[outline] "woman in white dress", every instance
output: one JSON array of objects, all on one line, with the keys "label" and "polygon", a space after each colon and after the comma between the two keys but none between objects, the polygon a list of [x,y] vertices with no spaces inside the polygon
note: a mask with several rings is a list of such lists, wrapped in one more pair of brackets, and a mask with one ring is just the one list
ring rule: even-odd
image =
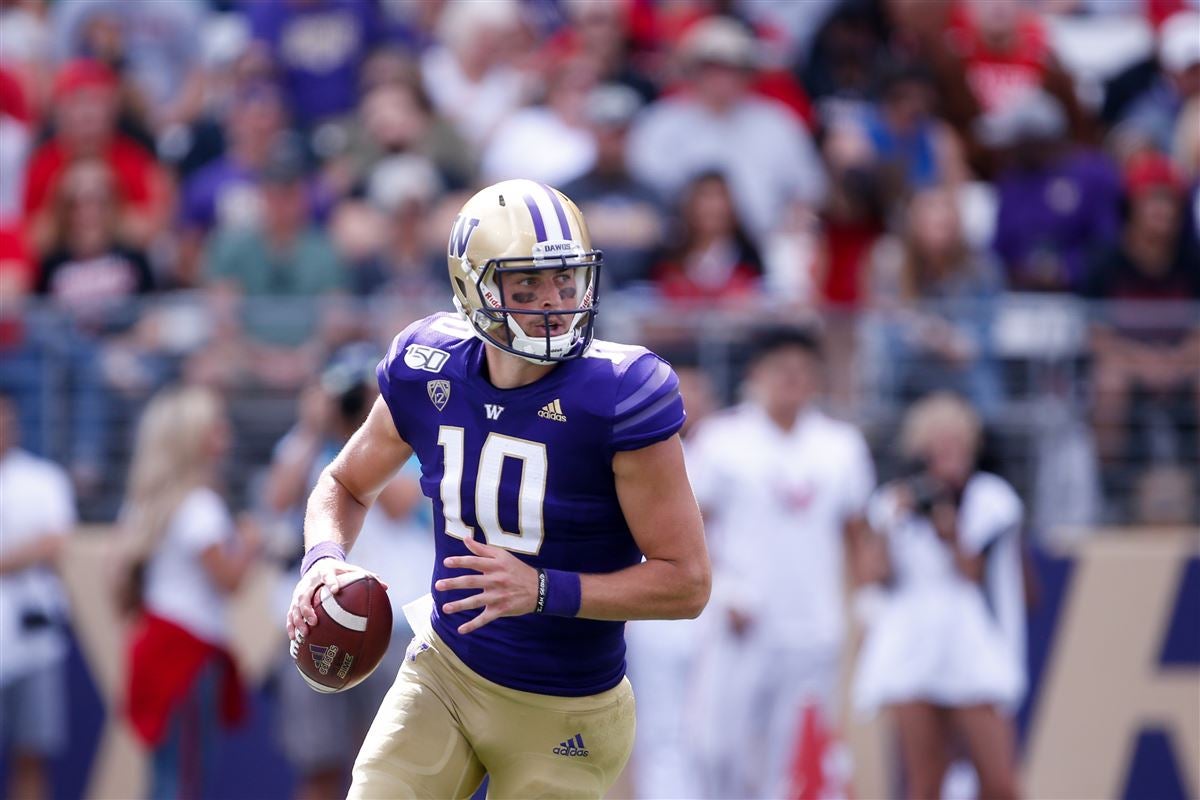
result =
[{"label": "woman in white dress", "polygon": [[881,601],[870,621],[859,660],[854,690],[856,705],[864,711],[889,708],[897,726],[909,798],[936,798],[959,738],[979,777],[980,798],[1008,798],[1017,796],[1013,712],[1025,690],[1023,594],[1018,536],[1023,506],[1011,486],[1000,477],[975,470],[981,430],[977,414],[959,397],[941,392],[919,401],[907,414],[900,439],[904,455],[924,465],[918,475],[882,486],[867,509],[875,537],[874,576],[886,585]]}]

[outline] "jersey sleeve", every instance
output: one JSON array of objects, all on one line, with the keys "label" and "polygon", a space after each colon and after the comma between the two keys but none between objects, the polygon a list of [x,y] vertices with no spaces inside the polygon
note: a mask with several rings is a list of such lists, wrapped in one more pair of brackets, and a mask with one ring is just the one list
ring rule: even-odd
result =
[{"label": "jersey sleeve", "polygon": [[404,383],[396,378],[398,369],[402,368],[405,349],[424,320],[416,320],[394,338],[387,353],[377,366],[376,373],[380,394],[388,408],[398,433],[406,442],[411,440],[408,435],[406,420],[407,416],[398,412],[403,406],[400,396]]},{"label": "jersey sleeve", "polygon": [[612,450],[619,451],[639,449],[669,438],[681,428],[686,417],[677,377],[669,364],[657,356],[647,353],[636,360],[625,372],[618,385],[612,424]]}]

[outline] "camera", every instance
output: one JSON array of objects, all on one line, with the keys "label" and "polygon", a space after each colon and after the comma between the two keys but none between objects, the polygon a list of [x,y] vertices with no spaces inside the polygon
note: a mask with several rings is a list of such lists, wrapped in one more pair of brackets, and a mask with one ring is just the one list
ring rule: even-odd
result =
[{"label": "camera", "polygon": [[925,462],[919,460],[911,463],[904,477],[899,480],[899,485],[905,487],[912,496],[914,513],[927,517],[937,503],[949,503],[958,506],[958,493],[945,483],[931,474]]}]

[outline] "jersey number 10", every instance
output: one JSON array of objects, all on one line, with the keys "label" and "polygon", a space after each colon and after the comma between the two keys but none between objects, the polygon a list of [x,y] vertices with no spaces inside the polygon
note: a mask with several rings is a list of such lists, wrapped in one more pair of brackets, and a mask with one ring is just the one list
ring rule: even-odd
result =
[{"label": "jersey number 10", "polygon": [[[475,485],[475,509],[477,520],[488,544],[523,554],[537,554],[544,538],[543,510],[548,474],[546,448],[544,444],[491,432],[488,436],[481,451]],[[461,497],[464,466],[465,431],[461,427],[440,426],[438,442],[444,453],[443,474],[440,486],[440,493],[446,533],[460,539],[473,538],[473,528],[463,523]],[[518,497],[518,531],[514,533],[504,530],[499,519],[499,488],[505,458],[513,458],[522,461]]]}]

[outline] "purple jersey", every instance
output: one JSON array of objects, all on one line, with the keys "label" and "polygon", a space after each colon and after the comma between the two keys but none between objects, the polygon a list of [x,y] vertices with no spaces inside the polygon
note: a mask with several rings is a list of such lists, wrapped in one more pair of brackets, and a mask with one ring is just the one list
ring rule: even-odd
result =
[{"label": "purple jersey", "polygon": [[[621,511],[611,463],[615,452],[644,447],[676,434],[685,419],[677,378],[668,364],[644,348],[595,341],[583,357],[564,362],[533,384],[509,390],[495,388],[485,376],[485,344],[473,336],[465,319],[445,312],[416,322],[398,336],[377,370],[381,391],[400,436],[411,445],[422,465],[422,491],[433,500],[437,553],[433,581],[469,573],[444,567],[445,557],[470,554],[461,540],[469,535],[509,550],[530,565],[586,573],[610,573],[638,563],[642,558]],[[488,680],[513,689],[562,696],[592,695],[617,685],[625,673],[623,623],[536,615],[500,618],[464,637],[456,628],[481,612],[477,609],[444,616],[441,606],[477,591],[434,592],[433,629],[465,663]]]}]

